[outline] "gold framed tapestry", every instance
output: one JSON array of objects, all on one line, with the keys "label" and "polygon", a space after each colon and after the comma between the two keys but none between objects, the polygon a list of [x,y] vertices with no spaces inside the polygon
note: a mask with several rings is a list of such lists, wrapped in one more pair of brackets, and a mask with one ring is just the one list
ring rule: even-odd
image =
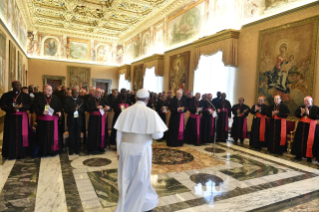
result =
[{"label": "gold framed tapestry", "polygon": [[17,68],[18,72],[18,81],[20,81],[22,86],[24,85],[23,76],[23,71],[24,73],[23,66],[23,60],[22,55],[20,51],[18,51],[18,70]]},{"label": "gold framed tapestry", "polygon": [[82,40],[78,39],[68,38],[68,59],[77,60],[86,61],[90,60],[90,41],[88,40]]},{"label": "gold framed tapestry", "polygon": [[90,86],[91,69],[90,68],[82,67],[67,66],[67,71],[68,87],[72,88],[77,86],[80,88],[84,87],[87,90]]},{"label": "gold framed tapestry", "polygon": [[8,86],[9,90],[11,90],[11,85],[12,81],[16,80],[16,48],[10,39],[9,44],[9,69]]},{"label": "gold framed tapestry", "polygon": [[144,67],[142,63],[141,65],[134,66],[133,74],[134,72],[133,88],[134,90],[138,90],[143,88],[144,71]]},{"label": "gold framed tapestry", "polygon": [[6,36],[0,29],[0,98],[5,91],[5,84],[6,75],[5,77],[6,69]]},{"label": "gold framed tapestry", "polygon": [[299,106],[304,104],[304,97],[308,95],[313,96],[314,74],[315,61],[317,41],[318,24],[319,16],[265,30],[259,32],[259,42],[257,68],[256,100],[258,96],[266,96],[266,103],[273,104],[275,95],[280,95],[283,103],[285,103],[289,108],[291,114],[294,114],[295,111]]},{"label": "gold framed tapestry", "polygon": [[188,89],[188,79],[189,67],[190,57],[190,53],[189,51],[183,53],[171,56],[170,55],[169,68],[169,88],[172,92],[173,97],[174,96],[177,90],[182,88],[185,93]]}]

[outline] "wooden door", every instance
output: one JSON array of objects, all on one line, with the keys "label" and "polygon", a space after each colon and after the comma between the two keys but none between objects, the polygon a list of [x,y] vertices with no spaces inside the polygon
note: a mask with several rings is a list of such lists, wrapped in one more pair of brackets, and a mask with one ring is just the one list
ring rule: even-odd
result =
[{"label": "wooden door", "polygon": [[104,90],[107,95],[108,93],[108,83],[102,82],[96,82],[96,86],[98,89],[98,87]]},{"label": "wooden door", "polygon": [[51,85],[52,87],[53,92],[59,85],[62,85],[62,80],[51,79],[47,79],[47,84]]}]

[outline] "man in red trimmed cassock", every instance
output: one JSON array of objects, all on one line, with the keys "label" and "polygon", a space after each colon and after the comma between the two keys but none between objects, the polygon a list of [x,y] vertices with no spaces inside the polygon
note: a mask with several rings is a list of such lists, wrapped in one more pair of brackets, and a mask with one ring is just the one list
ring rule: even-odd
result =
[{"label": "man in red trimmed cassock", "polygon": [[268,129],[268,123],[267,114],[269,109],[268,105],[264,105],[265,97],[261,96],[258,99],[258,103],[252,106],[250,111],[254,116],[251,128],[250,141],[250,146],[259,149],[263,147],[267,147]]},{"label": "man in red trimmed cassock", "polygon": [[231,109],[232,112],[234,116],[233,121],[231,132],[231,136],[234,140],[234,144],[237,144],[238,139],[240,139],[240,143],[243,144],[244,139],[247,138],[247,118],[246,118],[249,114],[250,108],[246,105],[244,103],[244,98],[242,97],[241,96],[238,100],[239,104],[235,104]]},{"label": "man in red trimmed cassock", "polygon": [[49,84],[44,87],[44,94],[38,96],[35,101],[33,107],[34,112],[37,114],[37,124],[38,122],[36,133],[36,141],[40,148],[40,155],[43,156],[51,155],[52,156],[58,154],[60,147],[61,149],[61,144],[59,141],[60,136],[59,135],[59,126],[58,128],[59,117],[61,117],[61,113],[63,110],[60,100],[54,95],[52,95],[52,88]]},{"label": "man in red trimmed cassock", "polygon": [[112,107],[114,111],[114,115],[112,127],[111,137],[110,142],[112,145],[116,145],[116,130],[114,127],[115,122],[116,124],[117,119],[121,113],[123,111],[131,105],[131,102],[129,98],[128,99],[127,90],[123,88],[122,88],[119,95],[118,96],[115,100],[112,106]]},{"label": "man in red trimmed cassock", "polygon": [[281,97],[277,94],[274,98],[274,104],[269,107],[268,114],[267,114],[270,118],[269,131],[267,145],[268,143],[268,151],[272,153],[274,153],[281,154],[287,150],[286,133],[286,119],[290,113],[288,106],[282,103],[281,101]]},{"label": "man in red trimmed cassock", "polygon": [[319,154],[318,151],[318,132],[317,121],[319,117],[318,111],[318,107],[312,104],[313,100],[311,96],[304,97],[304,105],[298,107],[295,112],[295,116],[300,119],[295,133],[293,145],[292,150],[292,154],[296,156],[296,159],[300,159],[304,156],[310,162],[313,157],[316,157],[318,159]]},{"label": "man in red trimmed cassock", "polygon": [[92,153],[102,152],[103,154],[106,145],[105,143],[108,138],[107,127],[105,115],[106,115],[105,112],[110,110],[110,107],[108,102],[106,98],[102,98],[102,91],[100,88],[96,88],[95,94],[94,97],[90,98],[88,101],[87,106],[87,110],[90,114],[88,130],[88,134],[87,149],[89,154]]},{"label": "man in red trimmed cassock", "polygon": [[21,83],[18,81],[13,81],[12,84],[13,90],[3,94],[0,101],[0,105],[2,110],[6,112],[4,124],[3,141],[2,156],[6,157],[10,159],[19,158],[25,157],[29,143],[28,119],[27,110],[30,110],[30,106],[32,101],[29,95],[21,92]]},{"label": "man in red trimmed cassock", "polygon": [[216,115],[217,115],[215,111],[215,114],[214,113],[215,110],[216,112],[216,108],[213,104],[212,101],[212,94],[208,94],[206,99],[206,95],[205,93],[202,97],[201,103],[203,108],[202,112],[201,125],[201,143],[211,143],[214,141],[215,123],[215,119],[214,115]]},{"label": "man in red trimmed cassock", "polygon": [[229,101],[227,100],[226,99],[226,94],[224,93],[221,94],[221,99],[220,101],[216,101],[218,114],[217,127],[217,136],[216,140],[226,142],[226,141],[228,138],[228,119],[231,118],[231,105]]},{"label": "man in red trimmed cassock", "polygon": [[201,145],[201,138],[200,131],[201,127],[200,125],[201,121],[202,103],[201,101],[200,103],[200,93],[196,93],[194,98],[190,101],[188,105],[188,109],[190,112],[190,116],[187,122],[185,135],[186,139],[185,139],[188,144],[190,144],[197,145],[197,146]]},{"label": "man in red trimmed cassock", "polygon": [[181,90],[176,91],[176,97],[175,97],[171,100],[170,107],[171,114],[169,122],[169,130],[167,134],[167,146],[175,147],[179,146],[183,146],[184,140],[184,114],[187,110],[186,99],[185,101],[182,97],[183,94]]}]

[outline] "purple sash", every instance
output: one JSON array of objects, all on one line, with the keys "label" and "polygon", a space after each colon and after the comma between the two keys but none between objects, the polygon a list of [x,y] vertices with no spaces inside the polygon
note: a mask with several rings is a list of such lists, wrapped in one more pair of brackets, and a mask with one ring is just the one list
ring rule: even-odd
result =
[{"label": "purple sash", "polygon": [[197,140],[198,138],[197,144],[200,144],[200,115],[198,115],[190,113],[190,117],[196,119],[197,125]]},{"label": "purple sash", "polygon": [[23,111],[25,112],[21,112],[11,113],[11,115],[22,115],[22,133],[23,143],[23,147],[28,147],[28,119],[27,112]]},{"label": "purple sash", "polygon": [[184,138],[183,134],[184,136],[184,113],[180,112],[180,118],[179,129],[178,140],[183,140]]},{"label": "purple sash", "polygon": [[247,138],[247,119],[248,118],[244,117],[243,130],[243,138]]},{"label": "purple sash", "polygon": [[219,111],[227,113],[226,114],[226,119],[225,132],[228,132],[228,109],[227,108],[223,108]]},{"label": "purple sash", "polygon": [[100,112],[91,112],[90,115],[99,116],[101,116],[101,148],[104,148],[105,132],[105,114],[104,112],[103,117]]},{"label": "purple sash", "polygon": [[59,150],[59,144],[58,127],[58,121],[59,117],[56,115],[51,116],[49,115],[44,116],[38,115],[38,120],[45,121],[54,121],[54,145],[51,147],[53,151],[55,151]]}]

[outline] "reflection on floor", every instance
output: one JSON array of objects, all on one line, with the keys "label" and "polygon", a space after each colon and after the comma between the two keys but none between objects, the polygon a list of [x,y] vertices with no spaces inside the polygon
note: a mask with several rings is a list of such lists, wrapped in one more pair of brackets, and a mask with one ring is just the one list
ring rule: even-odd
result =
[{"label": "reflection on floor", "polygon": [[[244,211],[319,211],[319,170],[316,164],[304,164],[300,162],[291,161],[245,147],[234,145],[230,142],[226,143],[218,143],[215,150],[212,144],[201,146],[186,145],[183,147],[169,148],[162,142],[153,142],[153,167],[151,179],[152,184],[159,196],[159,204],[154,210],[158,212],[171,212],[175,211],[186,212],[229,211],[239,212]],[[0,167],[0,211],[104,211],[111,212],[115,210],[118,198],[117,171],[118,162],[116,156],[116,152],[108,150],[103,155],[88,155],[80,156],[63,153],[59,156],[36,159],[10,160],[1,160]]]}]

